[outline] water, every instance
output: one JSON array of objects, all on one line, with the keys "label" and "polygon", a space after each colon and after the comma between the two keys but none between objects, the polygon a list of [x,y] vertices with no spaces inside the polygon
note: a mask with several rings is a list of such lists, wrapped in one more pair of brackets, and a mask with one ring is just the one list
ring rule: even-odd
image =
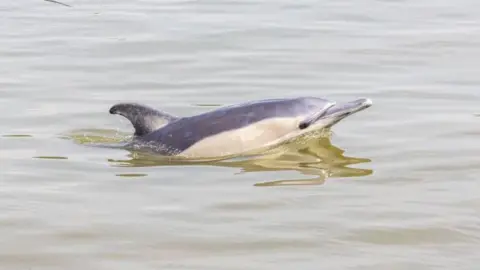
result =
[{"label": "water", "polygon": [[[42,0],[0,2],[0,269],[399,269],[477,269],[480,262],[480,187],[477,179],[480,172],[480,80],[477,73],[480,69],[480,2],[472,0],[405,1],[187,1],[63,0],[70,8]],[[359,97],[370,97],[375,105],[335,125],[332,136],[295,146],[283,155],[194,164],[171,163],[124,150],[90,147],[84,142],[110,142],[133,132],[127,121],[107,113],[110,106],[121,101],[133,101],[155,106],[176,115],[191,115],[229,104],[258,99],[312,95],[345,102]]]}]

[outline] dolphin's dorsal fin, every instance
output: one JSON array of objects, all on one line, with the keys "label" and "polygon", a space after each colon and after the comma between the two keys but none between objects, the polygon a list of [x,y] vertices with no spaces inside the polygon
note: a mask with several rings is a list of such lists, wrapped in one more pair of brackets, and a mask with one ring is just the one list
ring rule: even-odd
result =
[{"label": "dolphin's dorsal fin", "polygon": [[336,103],[337,102],[327,102],[324,107],[320,108],[318,111],[314,112],[306,117],[305,119],[301,121],[298,127],[300,128],[298,129],[303,129],[307,128],[318,120],[326,113],[329,108],[333,107]]},{"label": "dolphin's dorsal fin", "polygon": [[177,120],[178,118],[167,113],[151,108],[147,106],[134,103],[122,103],[114,105],[110,108],[109,112],[112,114],[118,114],[123,116],[129,120],[132,124],[135,130],[134,136],[142,136],[147,134],[162,127],[170,122]]}]

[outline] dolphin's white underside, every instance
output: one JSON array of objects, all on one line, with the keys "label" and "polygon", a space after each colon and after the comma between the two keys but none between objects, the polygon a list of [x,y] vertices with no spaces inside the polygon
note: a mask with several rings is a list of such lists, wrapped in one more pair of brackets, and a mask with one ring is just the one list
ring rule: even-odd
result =
[{"label": "dolphin's white underside", "polygon": [[177,155],[179,156],[190,157],[201,157],[224,156],[239,154],[261,148],[279,144],[290,139],[297,137],[304,133],[311,131],[298,129],[298,124],[304,117],[297,118],[277,118],[264,120],[248,126],[238,129],[231,130],[214,135],[203,139],[193,145],[189,148]]}]

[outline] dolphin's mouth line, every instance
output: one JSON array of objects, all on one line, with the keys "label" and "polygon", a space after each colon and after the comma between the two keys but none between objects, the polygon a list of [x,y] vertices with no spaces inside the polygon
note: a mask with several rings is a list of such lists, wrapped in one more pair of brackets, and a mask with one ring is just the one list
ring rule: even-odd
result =
[{"label": "dolphin's mouth line", "polygon": [[329,128],[343,119],[348,116],[363,110],[371,106],[373,102],[369,99],[363,98],[354,101],[343,104],[337,104],[328,109],[319,119],[318,121],[331,119],[331,122],[327,124],[324,128]]}]

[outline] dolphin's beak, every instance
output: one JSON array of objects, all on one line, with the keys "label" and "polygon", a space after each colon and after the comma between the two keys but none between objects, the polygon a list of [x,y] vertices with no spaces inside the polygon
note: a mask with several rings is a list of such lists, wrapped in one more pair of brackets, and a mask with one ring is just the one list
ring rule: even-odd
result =
[{"label": "dolphin's beak", "polygon": [[336,104],[328,109],[322,116],[320,122],[325,126],[323,127],[328,128],[339,122],[341,120],[349,115],[356,113],[369,107],[372,105],[372,100],[365,98],[360,99],[356,100],[346,103],[340,104]]}]

